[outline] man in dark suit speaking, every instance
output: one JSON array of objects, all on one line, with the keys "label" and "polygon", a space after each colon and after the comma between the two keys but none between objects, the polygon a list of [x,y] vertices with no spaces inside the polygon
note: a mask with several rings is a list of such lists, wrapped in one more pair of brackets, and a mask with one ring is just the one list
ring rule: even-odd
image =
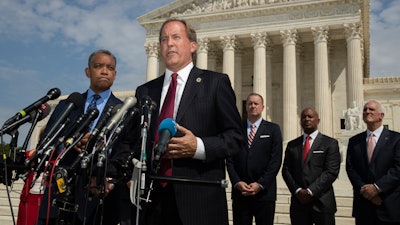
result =
[{"label": "man in dark suit speaking", "polygon": [[227,167],[232,185],[232,197],[233,223],[236,225],[251,225],[254,217],[257,225],[273,225],[274,219],[277,186],[276,181],[276,176],[280,168],[282,160],[282,137],[279,125],[267,121],[261,118],[264,107],[262,96],[256,93],[251,93],[247,98],[246,105],[247,117],[247,121],[244,126],[246,143],[243,149],[239,153],[232,157],[227,162]]},{"label": "man in dark suit speaking", "polygon": [[282,173],[284,179],[292,195],[290,209],[291,225],[335,225],[335,220],[336,204],[334,192],[332,184],[336,179],[339,172],[341,160],[339,150],[338,141],[319,132],[318,127],[320,120],[317,112],[311,108],[305,108],[301,114],[301,123],[304,133],[303,135],[289,142],[286,149]]},{"label": "man in dark suit speaking", "polygon": [[363,112],[363,119],[367,126],[367,130],[350,138],[347,151],[346,168],[348,176],[353,186],[353,215],[356,221],[356,225],[400,225],[400,133],[386,129],[382,123],[384,113],[382,105],[375,100],[371,100],[364,105]]},{"label": "man in dark suit speaking", "polygon": [[[141,100],[144,96],[148,96],[158,105],[152,115],[147,144],[147,150],[151,151],[158,138],[157,131],[158,124],[165,118],[173,118],[178,123],[177,130],[179,135],[170,139],[167,150],[161,161],[160,175],[185,177],[201,180],[221,180],[225,178],[225,159],[242,149],[243,139],[240,116],[236,107],[235,95],[227,75],[197,68],[192,61],[192,54],[196,52],[198,46],[195,32],[184,20],[170,19],[162,24],[159,38],[162,58],[167,67],[163,75],[138,87],[136,91],[136,98]],[[167,185],[156,182],[157,186],[150,196],[152,201],[146,210],[145,220],[146,224],[203,225],[228,225],[228,215],[225,189],[220,187],[194,184],[169,182]],[[153,155],[149,151],[148,156]]]}]

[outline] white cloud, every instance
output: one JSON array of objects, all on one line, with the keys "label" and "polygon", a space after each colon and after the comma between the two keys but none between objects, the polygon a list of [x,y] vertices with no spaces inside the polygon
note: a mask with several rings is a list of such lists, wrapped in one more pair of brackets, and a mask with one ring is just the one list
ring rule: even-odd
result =
[{"label": "white cloud", "polygon": [[400,76],[400,72],[398,60],[400,50],[400,46],[398,43],[398,38],[400,35],[400,1],[395,0],[390,2],[386,1],[386,6],[380,1],[371,1],[371,22],[370,26],[371,46],[371,69],[370,73],[372,77],[381,77]]}]

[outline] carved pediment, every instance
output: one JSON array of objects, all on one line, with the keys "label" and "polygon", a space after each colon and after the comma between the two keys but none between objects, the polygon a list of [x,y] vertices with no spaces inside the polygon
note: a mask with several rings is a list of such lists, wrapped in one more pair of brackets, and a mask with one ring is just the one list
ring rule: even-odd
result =
[{"label": "carved pediment", "polygon": [[160,19],[172,17],[177,17],[187,15],[192,15],[208,13],[213,13],[236,9],[255,8],[264,5],[287,2],[293,2],[299,0],[186,0],[176,1],[172,3],[158,9],[138,18],[138,22],[143,22],[149,19]]}]

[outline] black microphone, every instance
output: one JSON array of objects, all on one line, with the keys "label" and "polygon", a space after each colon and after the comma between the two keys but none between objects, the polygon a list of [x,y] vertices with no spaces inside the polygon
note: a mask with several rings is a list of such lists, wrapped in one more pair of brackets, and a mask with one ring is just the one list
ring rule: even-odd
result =
[{"label": "black microphone", "polygon": [[65,148],[67,148],[76,141],[77,138],[88,131],[90,125],[92,121],[93,121],[98,117],[99,113],[98,109],[94,108],[93,109],[89,109],[86,114],[84,114],[83,118],[80,122],[80,123],[75,126],[78,127],[74,129],[74,133],[67,139],[65,144]]},{"label": "black microphone", "polygon": [[47,135],[43,138],[41,142],[37,147],[36,149],[41,149],[45,144],[47,142],[54,136],[62,124],[67,120],[67,118],[73,110],[84,106],[85,102],[85,101],[83,97],[80,93],[76,92],[75,92],[71,94],[70,94],[68,98],[66,100],[67,103],[61,114],[58,118],[53,124],[53,125],[47,133]]},{"label": "black microphone", "polygon": [[43,103],[38,109],[38,110],[33,111],[26,116],[4,127],[0,130],[0,134],[7,133],[9,133],[20,127],[22,125],[28,122],[30,122],[31,123],[36,117],[38,113],[40,113],[38,119],[37,117],[37,121],[39,121],[43,119],[49,115],[51,111],[51,107],[46,103]]},{"label": "black microphone", "polygon": [[135,105],[137,101],[135,97],[131,97],[131,96],[126,98],[122,106],[118,112],[113,116],[107,124],[108,125],[104,126],[101,132],[98,137],[99,138],[103,137],[105,135],[111,130],[114,128],[114,127],[121,119],[127,112],[129,110]]},{"label": "black microphone", "polygon": [[169,140],[176,134],[177,130],[177,125],[175,121],[171,118],[166,118],[160,123],[158,131],[159,137],[159,139],[156,146],[154,147],[154,151],[155,155],[154,160],[159,160],[162,155],[166,152],[168,145]]},{"label": "black microphone", "polygon": [[95,142],[96,139],[99,133],[105,125],[108,120],[109,120],[111,116],[115,114],[121,106],[123,104],[120,104],[115,106],[110,106],[102,113],[106,113],[102,116],[101,120],[98,121],[94,129],[92,130],[87,142],[85,149],[86,150],[84,151],[89,150],[94,146]]},{"label": "black microphone", "polygon": [[24,109],[21,110],[15,115],[6,121],[5,124],[9,124],[14,122],[22,118],[23,118],[29,114],[33,111],[38,109],[43,104],[50,100],[53,100],[57,98],[61,95],[61,93],[60,89],[56,88],[52,88],[54,89],[49,90],[46,96],[43,97],[38,100]]},{"label": "black microphone", "polygon": [[157,104],[148,96],[143,96],[140,100],[141,110],[142,108],[141,124],[148,127],[150,126],[151,118],[152,111],[157,107]]}]

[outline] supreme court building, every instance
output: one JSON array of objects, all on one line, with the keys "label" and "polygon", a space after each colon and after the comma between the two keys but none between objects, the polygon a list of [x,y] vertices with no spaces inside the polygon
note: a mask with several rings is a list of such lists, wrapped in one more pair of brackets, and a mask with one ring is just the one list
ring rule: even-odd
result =
[{"label": "supreme court building", "polygon": [[[342,162],[339,177],[334,183],[335,192],[338,208],[336,215],[337,224],[355,224],[351,216],[352,202],[352,188],[345,170],[345,160],[348,138],[365,130],[365,126],[362,120],[362,108],[366,100],[375,99],[381,102],[385,109],[384,125],[391,130],[400,131],[400,77],[370,78],[369,68],[370,50],[369,14],[370,8],[370,0],[178,0],[141,16],[137,20],[147,31],[144,47],[147,53],[147,80],[151,80],[164,73],[165,65],[160,61],[158,36],[161,25],[166,19],[173,17],[187,20],[197,32],[199,46],[195,58],[195,65],[200,68],[218,71],[228,74],[237,97],[237,107],[243,116],[245,112],[244,103],[248,94],[252,92],[260,93],[264,98],[265,108],[263,118],[279,124],[281,128],[285,147],[287,142],[301,135],[302,131],[299,122],[299,115],[304,107],[314,107],[319,114],[321,121],[319,127],[320,132],[339,140]],[[278,197],[275,218],[275,224],[289,224],[289,209],[290,195],[280,173],[278,175]]]},{"label": "supreme court building", "polygon": [[360,112],[365,100],[373,98],[382,101],[386,111],[384,122],[389,129],[400,130],[400,118],[392,116],[400,114],[400,78],[369,78],[369,17],[370,3],[366,0],[176,0],[169,4],[145,14],[136,20],[147,30],[145,45],[147,56],[147,80],[151,80],[164,73],[165,65],[160,61],[158,40],[160,26],[167,18],[174,17],[187,20],[197,32],[199,46],[195,58],[195,65],[200,68],[219,71],[228,74],[237,97],[237,106],[243,115],[245,111],[243,105],[248,94],[252,92],[260,93],[265,99],[265,108],[263,117],[280,125],[285,143],[297,137],[302,133],[299,123],[299,115],[304,107],[315,107],[321,119],[319,129],[322,133],[337,138],[351,130],[364,129],[362,120],[354,127],[346,126],[346,111],[351,108],[358,108]]}]

